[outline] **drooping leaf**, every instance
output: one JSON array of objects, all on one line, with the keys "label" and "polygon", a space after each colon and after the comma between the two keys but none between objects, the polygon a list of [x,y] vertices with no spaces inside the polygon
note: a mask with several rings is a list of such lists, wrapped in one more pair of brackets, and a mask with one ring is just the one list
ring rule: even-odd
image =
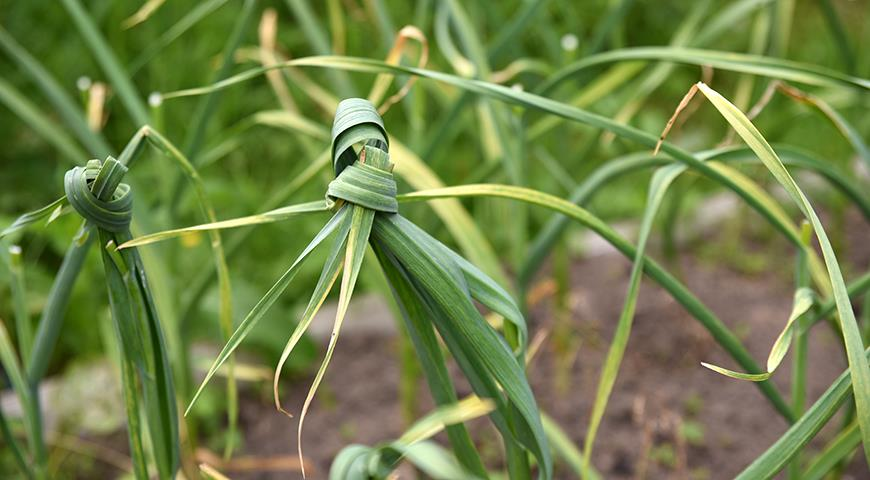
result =
[{"label": "drooping leaf", "polygon": [[768,379],[775,371],[788,351],[797,326],[796,321],[814,305],[814,295],[811,289],[803,287],[795,291],[792,310],[785,325],[772,346],[767,361],[767,372],[759,374],[749,374],[737,372],[707,363],[701,363],[706,367],[721,374],[738,379],[752,381],[763,381]]},{"label": "drooping leaf", "polygon": [[840,326],[846,351],[855,392],[856,414],[864,445],[865,456],[870,464],[870,368],[863,355],[864,347],[862,337],[858,327],[845,284],[835,253],[821,222],[806,196],[788,172],[775,152],[762,135],[741,111],[715,91],[703,83],[698,83],[697,87],[708,99],[758,156],[773,176],[783,187],[810,223],[820,245],[823,257],[833,289],[833,295],[837,308]]},{"label": "drooping leaf", "polygon": [[302,431],[305,417],[317,390],[323,378],[335,349],[339,335],[359,273],[361,267],[376,211],[359,205],[353,205],[351,214],[349,230],[346,242],[346,253],[342,269],[343,273],[336,316],[328,347],[323,361],[316,374],[305,400],[300,416],[297,433],[298,451],[303,474],[304,476],[304,465],[302,451]]}]

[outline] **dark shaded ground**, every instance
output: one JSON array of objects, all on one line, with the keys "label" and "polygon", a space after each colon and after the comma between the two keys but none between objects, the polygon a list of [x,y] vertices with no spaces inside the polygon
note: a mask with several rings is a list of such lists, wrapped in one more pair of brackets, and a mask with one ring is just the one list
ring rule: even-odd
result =
[{"label": "dark shaded ground", "polygon": [[[731,479],[782,434],[787,426],[752,383],[728,379],[699,366],[701,361],[735,367],[706,331],[657,285],[645,280],[629,345],[596,445],[593,462],[606,478],[668,478]],[[532,310],[531,335],[545,329],[551,333],[529,368],[529,376],[541,406],[580,444],[583,438],[603,358],[621,307],[631,263],[621,257],[607,256],[575,262],[571,270],[571,289],[565,323],[558,325],[552,299],[546,297]],[[380,336],[348,336],[341,339],[323,386],[306,420],[303,441],[306,455],[318,468],[310,478],[326,478],[331,458],[348,443],[372,444],[397,437],[403,430],[398,393],[399,373],[397,339]],[[784,244],[773,246],[782,255],[773,259],[763,274],[748,274],[690,255],[681,260],[683,279],[693,292],[742,339],[761,365],[789,313],[793,289],[788,272],[793,263],[793,249]],[[242,409],[247,452],[261,456],[296,453],[296,421],[275,412],[270,403],[247,399]],[[821,323],[810,333],[808,402],[813,402],[846,367],[836,336]],[[852,227],[847,240],[850,264],[864,271],[870,258],[867,227]],[[475,423],[475,434],[487,459],[499,462],[498,444],[492,427]],[[285,394],[286,406],[298,412],[311,379],[301,379]],[[790,355],[774,378],[782,391],[788,393]],[[866,478],[867,467],[859,454],[849,469],[854,478]],[[421,387],[420,411],[426,411],[431,405],[425,386]],[[284,474],[249,474],[245,478],[289,478]],[[817,448],[832,435],[825,429],[813,445]],[[572,478],[562,465],[557,469],[558,478]],[[547,292],[546,282],[538,291]]]}]

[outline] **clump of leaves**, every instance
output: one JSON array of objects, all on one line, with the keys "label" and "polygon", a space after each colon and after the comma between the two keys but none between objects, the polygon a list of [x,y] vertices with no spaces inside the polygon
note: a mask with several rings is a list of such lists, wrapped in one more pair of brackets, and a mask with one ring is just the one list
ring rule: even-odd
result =
[{"label": "clump of leaves", "polygon": [[[336,178],[329,184],[325,200],[299,204],[248,217],[152,234],[130,242],[126,246],[140,245],[197,230],[209,230],[269,222],[305,213],[332,212],[331,218],[287,270],[251,310],[219,354],[191,402],[191,407],[205,386],[291,282],[310,253],[330,236],[334,237],[319,280],[303,314],[286,345],[276,369],[273,386],[276,407],[285,413],[279,398],[278,388],[281,369],[341,274],[339,301],[332,334],[323,360],[302,407],[298,429],[300,459],[302,455],[301,436],[304,419],[333,354],[362,264],[367,244],[372,247],[399,304],[434,398],[439,405],[455,404],[457,399],[435,331],[439,334],[479,397],[493,401],[495,407],[489,415],[504,439],[509,471],[530,473],[527,452],[535,457],[541,478],[551,478],[552,465],[540,415],[524,371],[523,356],[527,336],[525,320],[508,292],[483,272],[398,213],[397,191],[389,155],[389,140],[380,115],[369,101],[349,98],[339,103],[332,130],[332,158]],[[463,424],[455,424],[445,427],[459,464],[474,474],[486,478],[486,471]],[[474,299],[506,318],[505,337],[489,325],[475,306]]]}]

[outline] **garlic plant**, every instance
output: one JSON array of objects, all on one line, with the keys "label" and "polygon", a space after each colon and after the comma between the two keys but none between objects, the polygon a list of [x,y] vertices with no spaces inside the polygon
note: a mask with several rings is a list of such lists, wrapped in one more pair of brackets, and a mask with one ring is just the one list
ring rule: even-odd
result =
[{"label": "garlic plant", "polygon": [[[45,208],[24,216],[0,234],[4,236],[48,216],[50,221],[65,211],[67,204],[86,221],[73,241],[73,252],[85,252],[94,239],[99,245],[104,268],[111,312],[120,351],[120,365],[133,469],[137,479],[149,479],[149,456],[153,457],[159,478],[173,478],[179,463],[179,438],[175,391],[161,326],[141,259],[136,249],[118,250],[116,246],[131,239],[130,229],[133,197],[129,185],[120,182],[128,170],[125,164],[109,156],[105,161],[91,160],[84,166],[74,167],[67,172],[64,179],[65,195]],[[44,374],[50,352],[59,334],[61,314],[56,322],[41,322],[28,374],[31,385],[18,388],[20,397],[33,403],[26,407],[32,426],[28,432],[31,437],[36,477],[44,477],[48,473],[41,467],[45,453],[39,409],[39,381]],[[71,281],[62,283],[58,290],[69,292],[74,276]]]},{"label": "garlic plant", "polygon": [[[294,278],[307,256],[329,237],[333,237],[329,253],[309,303],[286,345],[275,372],[274,389],[276,407],[283,411],[277,390],[282,367],[341,274],[337,314],[327,350],[301,411],[298,429],[300,460],[302,456],[302,431],[304,419],[336,347],[367,247],[372,246],[380,265],[368,267],[384,269],[425,372],[432,395],[439,405],[455,404],[457,398],[438,339],[439,335],[479,397],[492,400],[496,407],[489,415],[503,438],[511,478],[528,478],[532,469],[527,454],[534,456],[541,479],[553,475],[550,455],[536,403],[524,372],[523,354],[527,338],[525,320],[508,292],[482,271],[399,214],[387,135],[381,118],[374,106],[364,99],[346,99],[339,104],[332,129],[332,158],[336,178],[328,186],[326,199],[283,208],[265,214],[153,234],[121,246],[139,245],[189,232],[262,223],[289,216],[317,212],[329,212],[333,215],[288,269],[243,320],[212,365],[191,403],[191,407],[205,386]],[[446,427],[456,457],[465,469],[483,478],[487,473],[464,425],[456,424]],[[475,299],[506,319],[504,337],[488,324],[474,304]]]}]

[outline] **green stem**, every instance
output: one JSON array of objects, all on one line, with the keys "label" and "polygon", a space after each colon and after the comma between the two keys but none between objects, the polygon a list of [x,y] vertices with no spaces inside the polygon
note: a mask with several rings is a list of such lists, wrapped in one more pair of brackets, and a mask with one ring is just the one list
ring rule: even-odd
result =
[{"label": "green stem", "polygon": [[44,440],[39,393],[39,384],[46,374],[51,356],[58,339],[72,289],[95,236],[94,227],[84,222],[67,251],[47,298],[36,333],[32,352],[28,362],[27,375],[31,391],[31,408],[34,413],[31,417],[31,429],[35,437],[36,450],[34,454],[36,464],[41,468],[46,468],[47,454]]},{"label": "green stem", "polygon": [[[808,348],[807,315],[803,315],[798,320],[794,341],[793,368],[792,373],[791,394],[792,406],[795,418],[800,418],[805,411],[806,397],[807,352]],[[797,258],[796,279],[796,288],[805,288],[810,286],[810,278],[807,257],[805,250],[799,250]],[[788,479],[793,480],[801,479],[801,455],[799,450],[788,467]],[[812,230],[809,222],[803,222],[801,226],[801,237],[805,246],[810,247],[812,239]]]},{"label": "green stem", "polygon": [[[30,428],[33,433],[35,446],[34,459],[37,466],[44,471],[48,459],[44,441],[39,392],[39,385],[45,375],[61,329],[64,317],[75,281],[80,272],[96,233],[92,225],[84,221],[66,253],[48,295],[36,332],[30,358],[25,362],[28,382],[31,390],[30,407],[34,413],[30,417]],[[143,149],[143,132],[141,129],[126,146],[119,156],[119,161],[126,166],[133,161]]]},{"label": "green stem", "polygon": [[24,476],[29,479],[33,479],[34,477],[32,469],[28,465],[26,461],[19,445],[13,434],[7,421],[1,405],[0,406],[0,433],[6,443],[7,447],[11,452],[19,469]]},{"label": "green stem", "polygon": [[[21,359],[24,363],[29,360],[33,344],[33,330],[29,313],[27,308],[25,280],[22,264],[22,253],[20,247],[14,246],[9,248],[10,260],[11,285],[14,308],[16,332],[17,341]],[[27,365],[25,363],[21,366],[26,369]]]}]

